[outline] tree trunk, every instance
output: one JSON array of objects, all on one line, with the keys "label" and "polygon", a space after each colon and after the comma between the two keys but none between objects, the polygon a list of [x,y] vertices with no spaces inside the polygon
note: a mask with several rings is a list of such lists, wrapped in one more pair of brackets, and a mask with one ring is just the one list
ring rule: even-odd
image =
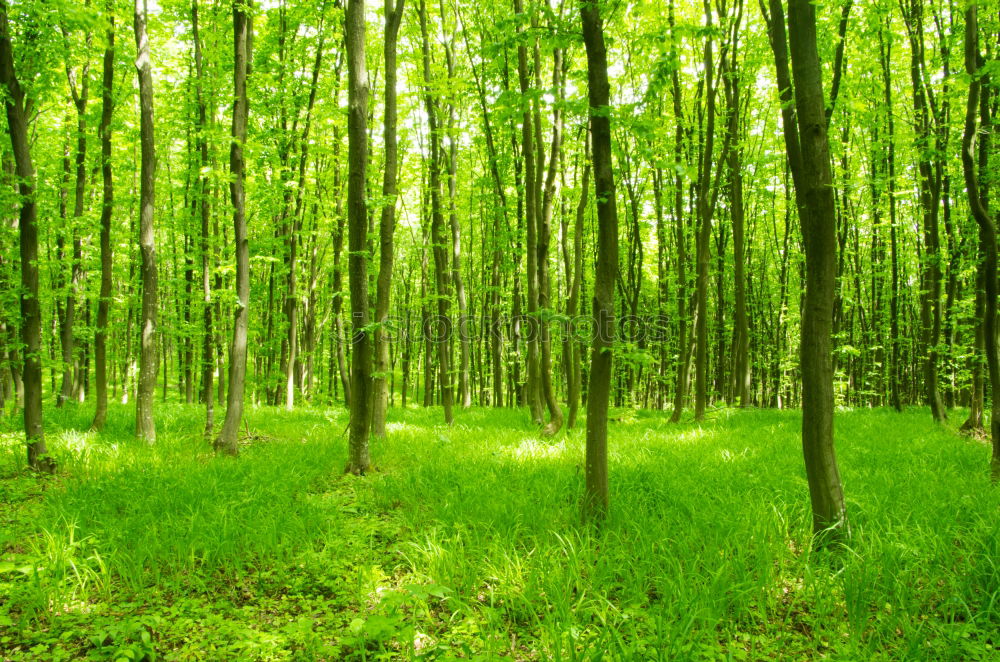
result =
[{"label": "tree trunk", "polygon": [[[740,75],[736,65],[736,40],[733,36],[729,57],[723,59],[723,80],[727,103],[728,132],[732,145],[728,153],[729,189],[733,237],[734,272],[734,352],[733,399],[738,401],[740,407],[750,406],[751,368],[749,357],[749,333],[746,300],[746,295],[743,178],[743,152],[740,120],[742,107]],[[731,28],[734,36],[739,28],[739,19],[742,15],[742,3],[739,3],[736,24]]]},{"label": "tree trunk", "polygon": [[593,163],[598,217],[597,260],[593,300],[594,336],[587,401],[586,482],[583,503],[583,519],[597,522],[605,518],[608,508],[607,429],[614,335],[614,297],[618,260],[618,236],[615,186],[613,174],[610,117],[610,94],[607,60],[602,19],[597,2],[584,2],[580,8],[588,65],[588,91],[590,122],[593,150]]},{"label": "tree trunk", "polygon": [[[674,216],[677,257],[677,281],[678,357],[672,416],[669,421],[675,423],[679,422],[687,399],[690,363],[690,332],[688,324],[687,242],[684,219],[684,178],[681,170],[675,167],[674,186]],[[676,122],[674,147],[679,159],[684,152],[684,142],[683,110],[678,70],[675,67],[671,74],[672,105]],[[668,11],[672,56],[676,58],[677,48],[677,38],[675,34],[674,6],[671,0]]]},{"label": "tree trunk", "polygon": [[346,471],[361,476],[370,470],[369,442],[371,394],[371,342],[368,306],[368,261],[367,240],[368,224],[365,197],[367,149],[368,81],[365,59],[365,0],[348,0],[345,26],[349,82],[348,87],[348,160],[349,168],[348,187],[349,281],[352,316],[352,358],[349,453]]},{"label": "tree trunk", "polygon": [[537,220],[537,232],[538,306],[541,317],[539,321],[540,362],[539,369],[542,393],[549,411],[549,421],[543,429],[542,434],[548,436],[556,434],[562,428],[563,416],[552,382],[552,346],[549,320],[551,288],[548,266],[551,234],[551,222],[556,194],[556,176],[560,163],[562,140],[563,116],[559,108],[565,97],[563,81],[563,51],[557,47],[553,52],[553,88],[557,97],[553,108],[552,133],[548,170],[546,174],[540,215]]},{"label": "tree trunk", "polygon": [[[543,424],[543,409],[540,384],[539,346],[537,243],[538,211],[540,207],[536,199],[538,189],[535,184],[537,176],[536,147],[532,133],[532,120],[526,38],[520,38],[518,45],[518,74],[523,108],[521,130],[521,147],[525,176],[525,200],[526,238],[527,314],[526,321],[528,325],[526,342],[527,350],[527,377],[525,387],[528,404],[533,422],[538,425]],[[514,0],[514,10],[516,14],[523,14],[523,0]]]},{"label": "tree trunk", "polygon": [[421,0],[419,13],[423,50],[424,100],[428,121],[430,146],[429,181],[431,192],[431,237],[432,251],[435,267],[435,284],[438,313],[433,329],[436,336],[442,402],[446,424],[451,425],[453,421],[453,392],[448,345],[452,329],[449,315],[450,299],[450,271],[446,247],[449,243],[444,234],[444,222],[441,207],[441,184],[440,180],[441,148],[436,104],[431,88],[430,44],[428,34],[426,4]]},{"label": "tree trunk", "polygon": [[384,199],[379,226],[380,248],[375,313],[375,373],[372,421],[374,437],[384,437],[386,433],[385,424],[388,405],[390,360],[387,324],[390,304],[393,264],[395,218],[397,202],[398,153],[396,132],[397,116],[396,82],[397,78],[397,40],[405,0],[385,0],[384,60],[385,76],[383,140],[385,144],[385,156],[382,194]]},{"label": "tree trunk", "polygon": [[590,182],[591,163],[587,163],[584,167],[581,183],[580,199],[577,207],[574,226],[572,282],[567,304],[567,316],[570,322],[569,333],[566,345],[569,350],[567,354],[568,405],[567,428],[572,429],[575,425],[579,406],[581,385],[581,371],[580,340],[577,336],[575,324],[579,311],[580,292],[582,283],[583,255],[583,241],[584,225]]},{"label": "tree trunk", "polygon": [[233,335],[229,353],[227,407],[223,426],[214,443],[215,451],[232,456],[238,455],[238,436],[243,414],[246,372],[250,281],[249,252],[245,207],[245,162],[243,149],[246,140],[248,115],[247,80],[251,59],[252,27],[248,12],[251,7],[249,0],[233,0],[234,62],[234,102],[231,129],[230,162],[230,195],[233,208],[233,219],[236,266],[236,304],[233,320]]},{"label": "tree trunk", "polygon": [[200,243],[203,326],[201,365],[202,381],[202,396],[206,409],[204,435],[207,440],[214,436],[215,406],[214,382],[215,360],[213,353],[214,340],[212,286],[211,279],[212,269],[211,240],[211,209],[209,171],[211,164],[209,157],[207,136],[208,122],[203,59],[199,27],[198,0],[192,0],[191,11],[195,52],[197,119],[197,147],[200,166],[195,197],[200,219]]},{"label": "tree trunk", "polygon": [[[785,125],[786,146],[795,185],[805,251],[805,287],[801,326],[800,367],[802,375],[802,442],[813,515],[813,529],[817,546],[844,539],[849,535],[844,497],[834,449],[833,422],[834,403],[831,340],[836,270],[836,213],[822,83],[822,70],[817,51],[815,6],[807,0],[789,0],[788,26],[797,127]],[[788,80],[785,29],[780,0],[771,0],[770,24],[779,84]]]},{"label": "tree trunk", "polygon": [[[970,78],[962,144],[962,156],[963,172],[970,208],[980,230],[980,252],[982,257],[985,285],[985,308],[984,331],[988,371],[993,394],[991,405],[991,440],[992,446],[991,477],[994,482],[1000,481],[1000,398],[997,393],[1000,382],[1000,358],[997,339],[997,234],[995,222],[990,213],[981,194],[976,158],[977,111],[981,108],[988,113],[988,104],[980,104],[980,96],[986,74],[980,71],[983,62],[979,51],[977,6],[972,2],[965,10],[965,33],[964,48],[966,72]],[[984,133],[978,149],[988,151],[988,134]],[[989,124],[989,117],[985,113],[981,120],[984,126]]]},{"label": "tree trunk", "polygon": [[96,408],[91,430],[101,430],[106,421],[108,399],[107,390],[107,334],[111,302],[113,258],[111,240],[111,225],[114,201],[114,192],[111,161],[111,123],[114,104],[113,93],[115,46],[114,42],[115,30],[113,9],[109,1],[105,49],[103,57],[102,110],[99,131],[101,142],[102,200],[100,227],[100,244],[101,278],[94,346],[96,398]]},{"label": "tree trunk", "polygon": [[155,443],[156,434],[153,410],[158,364],[157,360],[156,331],[158,292],[154,223],[155,172],[156,166],[153,109],[153,97],[149,37],[146,30],[147,18],[146,0],[135,0],[134,22],[137,53],[136,66],[139,78],[141,155],[139,237],[141,257],[141,276],[142,288],[139,380],[136,393],[136,436],[148,443]]},{"label": "tree trunk", "polygon": [[34,470],[53,473],[56,465],[48,455],[44,437],[42,406],[41,333],[41,313],[39,296],[37,205],[35,199],[35,173],[31,157],[27,120],[33,105],[26,97],[15,72],[13,50],[8,20],[7,0],[0,0],[0,82],[6,89],[4,102],[18,179],[18,191],[21,201],[18,223],[21,276],[20,308],[21,318],[21,341],[24,346],[22,376],[24,396],[24,422],[29,466]]},{"label": "tree trunk", "polygon": [[909,6],[904,8],[903,14],[911,44],[910,69],[916,127],[919,181],[919,197],[922,210],[922,223],[924,247],[921,263],[921,306],[920,313],[924,359],[923,365],[925,398],[935,421],[942,422],[948,417],[941,398],[938,383],[938,344],[942,325],[940,243],[938,222],[940,201],[941,179],[940,169],[932,161],[933,135],[937,131],[936,122],[928,105],[927,90],[925,86],[925,68],[923,38],[923,0],[909,0]]},{"label": "tree trunk", "polygon": [[[891,267],[890,302],[890,356],[888,374],[890,382],[890,404],[898,412],[903,411],[900,390],[901,371],[899,325],[899,265],[896,214],[895,177],[895,148],[894,115],[892,108],[892,84],[890,63],[892,30],[890,25],[888,29],[880,29],[879,36],[880,55],[883,89],[883,101],[886,113],[888,186],[887,195],[889,202]],[[886,38],[891,40],[886,44]]]}]

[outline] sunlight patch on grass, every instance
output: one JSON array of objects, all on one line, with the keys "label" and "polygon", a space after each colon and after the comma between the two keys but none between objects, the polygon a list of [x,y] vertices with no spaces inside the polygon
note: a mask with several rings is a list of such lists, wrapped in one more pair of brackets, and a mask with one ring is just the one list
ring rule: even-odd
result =
[{"label": "sunlight patch on grass", "polygon": [[561,457],[565,454],[567,449],[565,439],[557,442],[528,437],[515,446],[508,446],[503,448],[503,453],[522,461],[534,458],[556,458]]}]

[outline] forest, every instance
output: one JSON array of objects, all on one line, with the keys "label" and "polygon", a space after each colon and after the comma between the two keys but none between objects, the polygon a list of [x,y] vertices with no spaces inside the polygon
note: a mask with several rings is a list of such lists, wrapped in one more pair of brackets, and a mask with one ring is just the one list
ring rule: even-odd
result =
[{"label": "forest", "polygon": [[0,292],[0,660],[1000,660],[1000,371],[997,226],[991,199],[1000,161],[993,119],[1000,111],[1000,3],[988,0],[243,0],[0,0]]}]

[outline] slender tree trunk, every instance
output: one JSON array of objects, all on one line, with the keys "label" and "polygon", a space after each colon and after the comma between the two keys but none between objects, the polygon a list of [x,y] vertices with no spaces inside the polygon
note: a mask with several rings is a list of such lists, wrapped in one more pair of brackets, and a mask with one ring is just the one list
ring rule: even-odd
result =
[{"label": "slender tree trunk", "polygon": [[248,115],[247,80],[251,59],[252,27],[248,12],[251,8],[250,0],[233,0],[234,66],[234,102],[231,129],[230,162],[230,195],[233,208],[233,221],[236,264],[236,304],[233,320],[232,342],[229,351],[227,405],[223,426],[214,443],[215,451],[232,456],[238,455],[238,435],[243,415],[246,373],[250,285],[249,252],[245,206],[245,161],[243,148],[246,140]]},{"label": "slender tree trunk", "polygon": [[435,286],[437,297],[438,318],[434,330],[437,337],[438,360],[445,421],[450,426],[453,422],[453,393],[448,344],[452,330],[449,314],[450,300],[450,271],[446,247],[449,243],[444,234],[444,222],[441,207],[441,193],[440,170],[442,157],[436,104],[430,85],[432,80],[431,71],[430,46],[428,34],[426,4],[421,0],[419,12],[423,49],[424,98],[428,121],[430,146],[429,181],[431,192],[431,235],[432,251],[435,267]]},{"label": "slender tree trunk", "polygon": [[[76,146],[73,163],[75,172],[73,216],[68,222],[72,246],[72,255],[69,267],[71,284],[67,287],[64,314],[61,321],[60,336],[62,352],[62,378],[60,392],[56,403],[59,408],[74,396],[74,369],[78,366],[75,348],[74,325],[76,317],[77,298],[82,286],[82,241],[80,233],[80,225],[83,214],[86,183],[86,152],[87,146],[86,123],[86,108],[89,96],[89,60],[82,66],[79,78],[67,59],[66,72],[72,102],[76,112]],[[85,37],[88,48],[91,41],[89,31]],[[68,37],[64,27],[62,36]],[[67,40],[67,58],[69,49]]]},{"label": "slender tree trunk", "polygon": [[583,504],[584,520],[602,521],[608,509],[607,422],[611,378],[614,334],[614,297],[618,260],[618,236],[615,186],[612,165],[610,113],[610,91],[603,23],[598,3],[589,1],[581,4],[582,27],[588,62],[588,96],[598,219],[597,260],[593,300],[594,336],[587,401],[586,483]]},{"label": "slender tree trunk", "polygon": [[553,109],[552,134],[548,165],[542,198],[541,213],[538,218],[537,235],[538,302],[539,312],[543,316],[539,321],[540,364],[539,368],[542,393],[549,412],[549,421],[543,429],[543,435],[552,436],[561,429],[564,419],[552,381],[552,346],[549,320],[551,287],[548,265],[551,236],[551,223],[556,195],[556,175],[561,161],[563,118],[559,105],[565,97],[563,81],[563,51],[557,47],[553,52],[553,88],[556,92],[556,102]]},{"label": "slender tree trunk", "polygon": [[921,323],[924,358],[923,369],[925,398],[935,421],[943,422],[948,416],[940,395],[938,380],[939,358],[938,344],[942,323],[940,244],[938,221],[940,201],[940,171],[932,160],[933,136],[937,128],[928,103],[925,75],[923,21],[923,0],[909,0],[903,14],[911,44],[910,72],[913,95],[913,106],[916,122],[919,181],[919,197],[922,210],[922,223],[924,248],[921,263]]},{"label": "slender tree trunk", "polygon": [[346,472],[363,476],[370,468],[369,441],[372,384],[371,379],[371,340],[369,324],[367,231],[368,227],[365,193],[367,156],[368,79],[365,60],[365,0],[348,0],[345,29],[349,80],[348,85],[348,152],[349,174],[348,181],[349,273],[352,319],[352,359],[349,454]]},{"label": "slender tree trunk", "polygon": [[382,195],[384,199],[379,226],[380,248],[375,313],[375,372],[372,420],[374,437],[384,437],[386,433],[385,425],[389,396],[389,374],[390,368],[389,341],[387,325],[390,305],[393,265],[395,217],[397,201],[398,153],[396,130],[397,118],[397,97],[396,93],[397,75],[397,39],[405,0],[385,0],[384,60],[385,77],[383,139],[385,144],[385,156]]},{"label": "slender tree trunk", "polygon": [[785,43],[790,44],[797,126],[785,123],[784,130],[788,158],[793,174],[805,250],[806,283],[802,312],[800,358],[802,378],[802,442],[813,515],[813,529],[817,546],[848,537],[845,501],[834,449],[833,422],[834,403],[831,340],[836,273],[836,213],[822,82],[822,70],[817,51],[815,6],[807,0],[789,0],[788,38],[787,42],[781,0],[771,0],[769,27],[776,62],[778,84],[784,95],[792,92],[782,84],[789,81]]},{"label": "slender tree trunk", "polygon": [[[521,149],[525,172],[525,201],[526,237],[527,315],[528,329],[526,341],[527,351],[527,377],[525,387],[528,404],[533,422],[538,425],[543,424],[543,409],[540,384],[538,317],[537,242],[537,213],[540,207],[536,199],[538,189],[535,184],[537,164],[534,140],[532,133],[532,105],[529,100],[530,84],[526,38],[520,38],[518,45],[518,74],[523,107],[521,130]],[[523,14],[523,0],[514,0],[514,10],[516,14]]]},{"label": "slender tree trunk", "polygon": [[208,122],[203,59],[199,25],[198,0],[192,0],[191,11],[195,52],[197,119],[197,147],[200,169],[196,184],[195,198],[200,220],[200,236],[201,280],[203,319],[201,364],[202,382],[202,398],[206,408],[204,435],[206,439],[213,439],[215,423],[215,403],[214,384],[215,358],[213,354],[214,335],[212,289],[211,208],[209,172],[211,165],[209,157],[207,136]]},{"label": "slender tree trunk", "polygon": [[108,404],[107,383],[107,336],[111,302],[113,258],[111,239],[111,225],[114,201],[114,192],[111,161],[111,123],[114,104],[113,93],[115,46],[114,40],[115,32],[113,8],[109,0],[105,50],[103,57],[102,110],[99,131],[101,142],[102,200],[100,227],[100,245],[101,277],[94,350],[96,397],[96,408],[91,430],[101,430],[105,424]]},{"label": "slender tree trunk", "polygon": [[153,109],[153,96],[149,37],[146,29],[147,19],[146,0],[136,0],[134,15],[135,38],[137,50],[136,66],[139,80],[141,152],[139,239],[141,256],[142,295],[139,380],[136,393],[136,436],[150,444],[155,442],[156,434],[153,413],[158,364],[156,341],[156,324],[158,301],[158,291],[154,223],[155,172],[156,166]]},{"label": "slender tree trunk", "polygon": [[567,419],[567,426],[570,430],[575,426],[579,405],[581,385],[581,370],[580,341],[576,334],[575,322],[578,316],[583,266],[583,234],[590,182],[591,164],[587,163],[584,167],[581,184],[580,200],[577,207],[574,226],[572,283],[567,304],[567,315],[571,324],[567,341],[568,354],[566,359],[569,364],[567,368],[569,409]]},{"label": "slender tree trunk", "polygon": [[737,52],[735,35],[739,28],[739,19],[742,15],[742,2],[738,2],[737,23],[731,28],[733,35],[729,56],[723,59],[723,80],[727,102],[728,131],[732,144],[728,153],[729,189],[733,237],[734,277],[734,354],[733,399],[738,401],[740,407],[750,406],[751,368],[749,357],[749,334],[746,299],[744,207],[743,190],[743,152],[740,120],[742,107],[740,75],[736,65]]},{"label": "slender tree trunk", "polygon": [[24,423],[27,447],[28,464],[34,470],[52,473],[55,469],[55,462],[48,456],[44,436],[42,405],[41,331],[41,314],[39,295],[37,205],[35,199],[35,173],[31,157],[27,118],[34,106],[26,97],[15,72],[13,51],[6,0],[0,0],[0,82],[6,89],[4,100],[10,138],[15,161],[21,205],[18,222],[21,275],[20,309],[21,317],[21,341],[24,347],[22,375],[24,398]]},{"label": "slender tree trunk", "polygon": [[[675,169],[674,184],[674,216],[677,257],[677,281],[678,357],[673,407],[670,422],[679,423],[687,399],[690,363],[690,331],[688,325],[687,240],[685,231],[684,212],[684,178],[679,169]],[[674,147],[678,155],[684,154],[684,139],[683,110],[679,74],[675,68],[671,73],[671,83],[672,103],[676,125]],[[677,38],[675,32],[674,5],[671,0],[668,11],[668,18],[671,34],[671,52],[676,58],[677,48]]]},{"label": "slender tree trunk", "polygon": [[886,114],[888,187],[887,194],[889,202],[891,270],[890,299],[890,357],[888,375],[890,382],[890,403],[895,410],[901,412],[902,408],[900,389],[901,372],[899,321],[899,264],[897,230],[895,183],[895,140],[891,69],[890,65],[892,33],[891,29],[879,29],[880,60],[883,88],[883,99]]},{"label": "slender tree trunk", "polygon": [[[986,74],[981,72],[982,62],[978,42],[978,15],[977,6],[974,1],[965,10],[965,28],[964,55],[966,72],[970,78],[966,109],[962,147],[963,172],[970,208],[980,230],[980,251],[982,256],[985,285],[985,309],[984,330],[988,371],[993,394],[991,405],[991,441],[992,445],[991,476],[994,482],[1000,481],[1000,398],[997,393],[1000,382],[1000,357],[997,338],[997,258],[997,234],[995,222],[986,206],[981,192],[976,160],[977,112],[981,109],[988,111],[988,104],[980,104],[980,96]],[[986,133],[978,148],[985,151],[989,147]],[[984,116],[981,121],[984,126],[989,124],[989,116]]]}]

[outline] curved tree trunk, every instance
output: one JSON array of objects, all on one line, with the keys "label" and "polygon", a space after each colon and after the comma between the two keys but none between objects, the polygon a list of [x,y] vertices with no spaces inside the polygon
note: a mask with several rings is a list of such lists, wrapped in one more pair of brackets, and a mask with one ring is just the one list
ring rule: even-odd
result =
[{"label": "curved tree trunk", "polygon": [[[991,476],[994,482],[1000,481],[1000,398],[997,393],[1000,382],[1000,356],[998,352],[997,327],[997,232],[995,222],[990,214],[982,195],[976,164],[976,153],[977,111],[983,110],[982,124],[988,125],[988,104],[979,104],[984,74],[980,72],[981,60],[978,43],[978,20],[976,3],[971,3],[965,11],[965,36],[964,47],[966,72],[970,78],[962,144],[962,157],[963,171],[970,208],[979,228],[980,242],[985,284],[985,312],[984,327],[987,364],[993,394],[991,408],[991,441],[992,445]],[[985,132],[979,149],[985,151],[989,148]]]}]

